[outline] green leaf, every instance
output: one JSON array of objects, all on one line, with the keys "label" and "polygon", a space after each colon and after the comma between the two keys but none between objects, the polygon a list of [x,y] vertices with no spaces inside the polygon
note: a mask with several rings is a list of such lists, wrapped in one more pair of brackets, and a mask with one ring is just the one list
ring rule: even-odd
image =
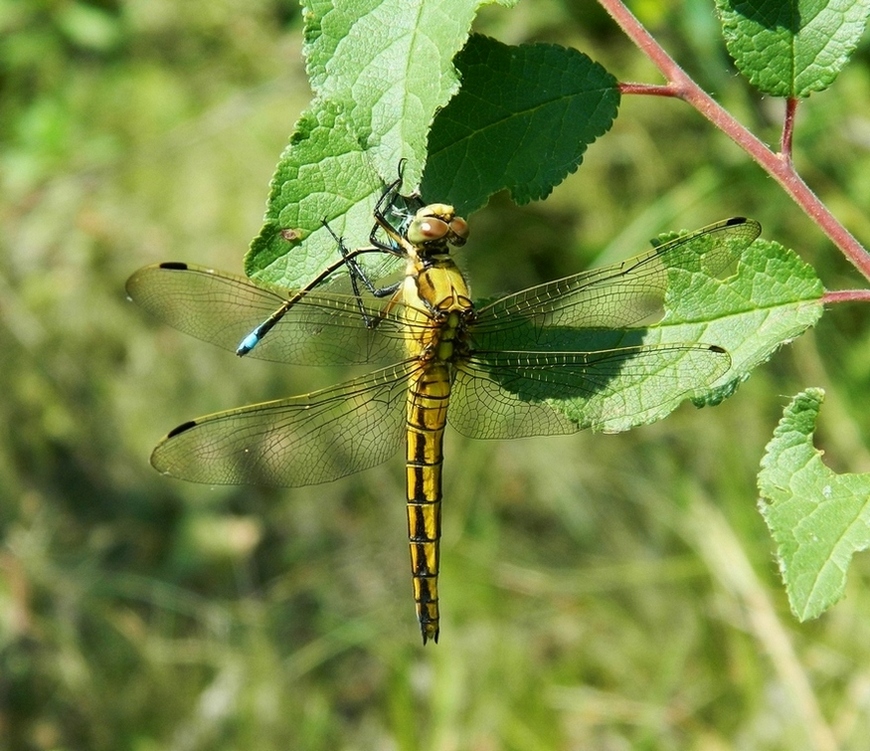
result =
[{"label": "green leaf", "polygon": [[853,554],[870,547],[870,474],[836,474],[822,462],[822,453],[813,446],[813,433],[824,394],[821,389],[808,389],[793,398],[786,408],[762,459],[758,485],[762,498],[760,510],[777,544],[777,555],[792,611],[802,621],[816,617],[842,597],[845,585],[846,573]]},{"label": "green leaf", "polygon": [[484,206],[492,194],[507,187],[514,201],[521,204],[546,197],[568,174],[576,170],[588,145],[611,128],[620,100],[617,80],[604,69],[581,52],[551,44],[529,44],[513,47],[475,34],[455,60],[462,77],[462,88],[436,118],[429,136],[429,156],[421,191],[430,200],[447,201],[465,216]]},{"label": "green leaf", "polygon": [[[340,257],[335,242],[323,226],[324,218],[351,248],[366,245],[373,222],[372,212],[386,182],[394,181],[400,159],[407,158],[404,193],[413,192],[425,163],[427,134],[436,111],[447,104],[460,85],[451,60],[466,42],[472,20],[484,0],[309,0],[304,7],[307,67],[316,96],[299,121],[273,176],[264,225],[245,258],[245,272],[257,280],[290,288],[303,286],[315,273]],[[370,259],[378,269],[385,259]]]},{"label": "green leaf", "polygon": [[870,7],[870,0],[791,0],[787,2],[764,0],[717,0],[727,47],[741,73],[764,93],[781,97],[806,97],[831,85],[854,51],[864,31]]},{"label": "green leaf", "polygon": [[735,276],[723,280],[704,275],[693,277],[681,274],[669,289],[670,309],[662,325],[668,330],[668,339],[674,341],[693,332],[703,340],[725,348],[731,357],[731,369],[715,383],[707,394],[694,399],[696,406],[715,405],[732,394],[740,383],[747,379],[755,367],[766,362],[779,347],[790,342],[816,323],[823,313],[822,297],[824,289],[812,266],[803,262],[797,254],[774,241],[758,239],[741,254]]},{"label": "green leaf", "polygon": [[[713,257],[738,259],[735,273],[727,278],[718,277],[723,268],[705,268],[705,259],[711,256],[711,246],[722,241],[710,235],[693,243],[692,251],[677,255],[675,264],[668,268],[665,314],[660,323],[647,327],[639,343],[654,345],[706,344],[722,348],[730,355],[730,367],[705,385],[694,382],[694,389],[681,389],[676,375],[668,380],[654,373],[644,380],[616,377],[608,392],[599,393],[574,405],[566,404],[563,410],[570,417],[585,425],[590,411],[613,416],[593,423],[590,427],[608,432],[619,432],[664,418],[688,397],[698,406],[717,404],[732,393],[756,366],[768,360],[774,351],[813,325],[821,315],[823,287],[810,266],[804,263],[791,251],[774,242],[761,240],[734,238],[726,247],[713,251]],[[692,383],[691,360],[683,361],[676,355],[662,366],[685,374],[686,383]],[[673,233],[660,238],[661,243],[679,236]],[[624,404],[636,405],[626,410]],[[601,401],[599,407],[590,401]]]},{"label": "green leaf", "polygon": [[354,130],[341,113],[340,107],[329,102],[323,102],[300,117],[290,144],[281,157],[274,177],[264,225],[245,258],[245,272],[248,276],[288,288],[300,287],[315,276],[330,262],[339,258],[339,251],[335,240],[323,224],[324,219],[338,235],[357,238],[359,245],[366,244],[372,224],[372,210],[382,188],[363,147],[357,140]]},{"label": "green leaf", "polygon": [[366,145],[375,163],[392,174],[401,157],[409,160],[406,177],[412,186],[418,183],[426,157],[426,137],[436,110],[446,105],[459,88],[459,80],[452,62],[455,55],[464,45],[481,0],[310,0],[306,8],[305,51],[309,76],[317,98],[341,105],[343,113]]}]

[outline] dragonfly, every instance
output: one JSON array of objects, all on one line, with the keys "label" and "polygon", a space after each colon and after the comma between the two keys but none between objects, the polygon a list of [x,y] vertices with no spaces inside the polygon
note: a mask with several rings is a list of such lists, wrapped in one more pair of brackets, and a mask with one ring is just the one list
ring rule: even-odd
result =
[{"label": "dragonfly", "polygon": [[[643,338],[651,318],[661,317],[671,267],[693,261],[710,274],[721,273],[761,233],[758,222],[737,216],[665,242],[629,260],[554,280],[476,306],[449,249],[465,244],[469,225],[447,204],[424,205],[398,227],[392,226],[383,210],[392,197],[378,202],[370,246],[348,251],[339,238],[342,258],[302,289],[286,290],[213,269],[175,262],[147,266],[132,274],[126,285],[128,296],[154,316],[181,331],[239,354],[277,362],[313,365],[368,363],[383,366],[352,380],[306,394],[226,410],[184,422],[166,435],[152,452],[151,465],[168,476],[205,484],[247,484],[297,487],[323,483],[385,463],[404,443],[408,532],[414,601],[423,642],[438,641],[440,626],[439,586],[443,449],[446,424],[472,439],[501,439],[573,433],[584,428],[606,430],[613,420],[699,392],[724,375],[732,365],[728,352],[714,343],[645,344]],[[341,267],[351,268],[355,257],[370,252],[390,253],[404,259],[405,273],[399,284],[379,289],[365,281],[374,300],[364,301],[355,285],[353,295],[317,288]]]}]

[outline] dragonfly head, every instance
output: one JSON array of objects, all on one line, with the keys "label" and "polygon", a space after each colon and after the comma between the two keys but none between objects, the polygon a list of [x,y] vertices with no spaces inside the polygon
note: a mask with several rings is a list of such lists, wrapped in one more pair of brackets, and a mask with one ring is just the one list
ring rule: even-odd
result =
[{"label": "dragonfly head", "polygon": [[418,210],[409,225],[406,232],[406,238],[412,245],[432,248],[445,251],[447,245],[461,246],[466,242],[469,232],[468,225],[463,218],[456,216],[454,207],[444,204],[430,204]]}]

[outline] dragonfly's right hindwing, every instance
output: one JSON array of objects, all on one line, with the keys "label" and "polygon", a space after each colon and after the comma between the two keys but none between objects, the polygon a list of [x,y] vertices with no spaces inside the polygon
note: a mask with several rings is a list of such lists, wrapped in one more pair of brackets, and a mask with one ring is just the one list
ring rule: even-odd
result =
[{"label": "dragonfly's right hindwing", "polygon": [[481,352],[459,365],[455,381],[449,417],[450,424],[464,435],[475,438],[511,438],[572,433],[582,429],[609,431],[628,429],[621,426],[644,424],[644,415],[651,415],[664,405],[676,405],[685,398],[699,394],[730,368],[730,356],[720,347],[702,344],[661,344],[629,346],[608,350],[577,352]]}]

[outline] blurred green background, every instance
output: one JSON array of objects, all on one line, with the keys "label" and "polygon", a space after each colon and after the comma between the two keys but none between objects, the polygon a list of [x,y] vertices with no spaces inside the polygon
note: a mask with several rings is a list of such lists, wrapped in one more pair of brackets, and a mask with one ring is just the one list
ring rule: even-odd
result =
[{"label": "blurred green background", "polygon": [[[811,384],[828,390],[816,441],[836,471],[868,471],[870,343],[867,306],[835,306],[816,329],[780,353],[721,407],[699,411],[686,405],[665,422],[623,434],[481,443],[447,435],[441,643],[422,648],[410,595],[401,458],[330,485],[293,490],[200,487],[162,478],[148,464],[150,449],[170,427],[199,414],[333,384],[347,374],[243,361],[156,324],[124,299],[124,279],[146,262],[181,260],[239,272],[243,253],[260,226],[272,169],[310,95],[301,58],[301,11],[292,0],[0,0],[0,389],[0,749],[811,749],[864,749],[870,733],[870,556],[858,555],[850,569],[847,597],[817,622],[798,624],[789,611],[756,502],[756,467],[788,396]],[[861,285],[861,279],[769,178],[694,112],[674,100],[626,98],[613,131],[590,149],[581,168],[544,203],[516,208],[500,196],[471,219],[472,240],[460,256],[479,297],[516,289],[638,252],[659,231],[696,227],[737,213],[760,219],[766,236],[796,249],[832,289]],[[812,97],[799,112],[795,159],[809,181],[857,237],[870,241],[870,75],[866,42],[832,90]],[[730,68],[708,0],[632,3],[663,43],[705,87],[769,143],[777,143],[782,103],[753,95]],[[477,28],[510,43],[543,39],[578,47],[624,80],[661,80],[594,3],[583,0],[527,0],[512,11],[487,7]]]}]

